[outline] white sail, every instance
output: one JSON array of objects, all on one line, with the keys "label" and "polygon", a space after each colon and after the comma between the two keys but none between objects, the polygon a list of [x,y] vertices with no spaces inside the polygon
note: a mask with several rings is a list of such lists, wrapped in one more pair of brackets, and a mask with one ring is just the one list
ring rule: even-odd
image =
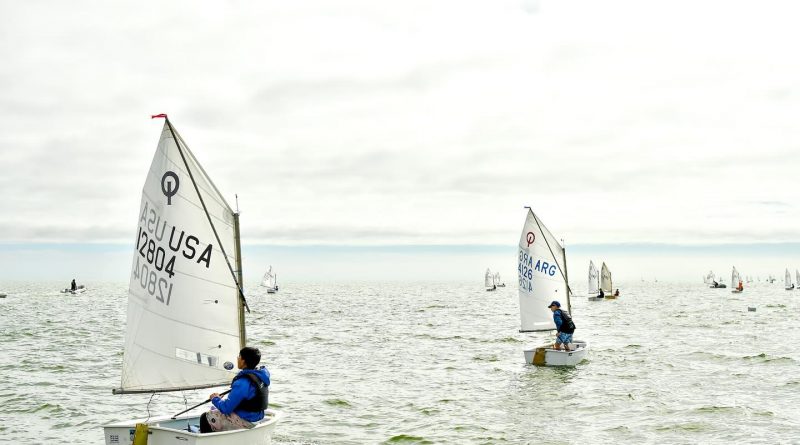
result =
[{"label": "white sail", "polygon": [[731,288],[733,289],[738,288],[738,284],[740,280],[740,276],[734,265],[732,270],[731,283]]},{"label": "white sail", "polygon": [[599,294],[598,287],[598,271],[592,260],[590,260],[588,275],[588,290],[587,294],[593,296]]},{"label": "white sail", "polygon": [[[168,123],[165,123],[142,193],[127,310],[127,324],[122,369],[121,388],[115,392],[152,392],[227,385],[235,374],[224,367],[225,361],[237,356],[240,347],[239,290],[223,251],[232,259],[236,249],[233,212],[179,135],[180,151]],[[204,205],[217,232],[215,236]]]},{"label": "white sail", "polygon": [[561,245],[532,211],[529,209],[519,242],[518,252],[519,295],[521,319],[521,331],[538,331],[555,329],[552,313],[548,307],[549,303],[553,300],[559,300],[565,308],[569,311],[569,300],[564,263],[564,253]]},{"label": "white sail", "polygon": [[612,280],[610,271],[605,263],[603,261],[601,268],[601,282],[600,287],[603,291],[605,295],[612,295]]},{"label": "white sail", "polygon": [[488,288],[492,288],[494,284],[493,277],[493,276],[490,269],[488,267],[485,273],[485,287]]},{"label": "white sail", "polygon": [[800,285],[800,270],[799,272],[796,268],[796,280],[795,280],[798,285],[799,287]]},{"label": "white sail", "polygon": [[786,270],[785,268],[785,288],[787,288],[787,289],[792,287],[792,282],[791,275],[787,268]]},{"label": "white sail", "polygon": [[275,288],[276,282],[276,275],[273,271],[271,264],[262,279],[261,285],[271,288]]}]

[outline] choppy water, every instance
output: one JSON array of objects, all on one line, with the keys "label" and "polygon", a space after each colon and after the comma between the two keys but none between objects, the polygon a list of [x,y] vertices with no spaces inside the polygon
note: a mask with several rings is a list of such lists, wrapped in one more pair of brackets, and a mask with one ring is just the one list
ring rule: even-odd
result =
[{"label": "choppy water", "polygon": [[[268,296],[251,287],[248,333],[272,372],[271,404],[288,415],[276,430],[276,443],[737,443],[800,443],[800,326],[800,291],[784,291],[781,284],[755,283],[739,296],[726,289],[707,289],[702,284],[620,283],[623,295],[618,301],[588,302],[584,297],[573,300],[573,313],[578,329],[575,337],[590,341],[589,360],[572,369],[537,368],[523,364],[522,348],[539,343],[546,335],[519,334],[516,287],[486,293],[478,282],[426,284],[376,283],[337,285],[285,284],[280,293]],[[103,444],[102,424],[147,414],[148,395],[111,396],[111,390],[119,381],[127,284],[88,284],[90,291],[77,297],[56,292],[65,283],[2,283],[0,291],[10,295],[0,301],[0,331],[4,345],[0,351],[0,442],[19,444],[61,443]],[[151,414],[172,414],[205,398],[209,390],[155,396],[150,405]],[[747,305],[756,305],[758,312],[747,312]]]}]

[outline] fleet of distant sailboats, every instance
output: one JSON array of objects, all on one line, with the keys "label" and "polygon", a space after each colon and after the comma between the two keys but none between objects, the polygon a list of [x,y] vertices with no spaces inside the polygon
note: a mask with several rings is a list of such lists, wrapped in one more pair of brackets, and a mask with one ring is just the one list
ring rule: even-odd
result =
[{"label": "fleet of distant sailboats", "polygon": [[500,287],[505,287],[505,284],[501,280],[499,272],[493,273],[490,268],[486,268],[484,283],[486,291],[493,291]]}]

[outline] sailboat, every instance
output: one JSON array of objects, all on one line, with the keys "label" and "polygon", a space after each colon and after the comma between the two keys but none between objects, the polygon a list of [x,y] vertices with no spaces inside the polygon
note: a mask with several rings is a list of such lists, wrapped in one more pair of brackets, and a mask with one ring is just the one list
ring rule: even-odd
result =
[{"label": "sailboat", "polygon": [[503,287],[507,286],[502,282],[499,271],[498,273],[497,271],[495,274],[494,272],[493,279],[494,285],[496,285],[498,287]]},{"label": "sailboat", "polygon": [[599,294],[599,274],[597,269],[592,260],[590,260],[589,268],[588,273],[588,290],[587,292],[589,301],[601,301],[605,299]]},{"label": "sailboat", "polygon": [[485,273],[485,285],[486,291],[494,291],[496,290],[496,286],[494,280],[494,276],[491,271],[488,267]]},{"label": "sailboat", "polygon": [[[238,212],[233,211],[165,115],[156,115],[166,120],[142,192],[133,262],[128,292],[127,317],[120,386],[113,390],[113,394],[154,393],[228,386],[235,375],[234,366],[238,352],[246,344],[245,309],[249,310],[243,292]],[[268,444],[282,413],[267,409],[264,419],[256,423],[254,428],[201,434],[196,432],[200,413],[129,420],[104,426],[105,444],[110,445],[126,444],[173,445]]]},{"label": "sailboat", "polygon": [[267,293],[276,293],[278,290],[277,279],[277,275],[273,271],[271,264],[262,279],[261,285],[267,287]]},{"label": "sailboat", "polygon": [[785,290],[792,290],[796,287],[795,286],[792,282],[791,275],[787,268],[785,271]]},{"label": "sailboat", "polygon": [[[520,302],[521,326],[520,332],[553,331],[555,327],[552,312],[547,306],[552,299],[566,301],[566,307],[571,316],[570,292],[567,275],[565,250],[529,207],[528,212],[518,245],[519,298]],[[552,342],[523,352],[526,363],[541,366],[573,366],[583,360],[589,350],[586,341],[574,340],[570,351],[556,350]]]},{"label": "sailboat", "polygon": [[611,273],[604,261],[601,267],[601,278],[600,287],[605,295],[605,299],[616,299],[618,295],[614,295],[612,282]]},{"label": "sailboat", "polygon": [[710,288],[726,288],[727,286],[723,283],[718,282],[716,281],[716,277],[714,273],[710,271],[708,277],[708,283]]},{"label": "sailboat", "polygon": [[715,277],[713,271],[709,271],[709,273],[703,277],[704,283],[704,284],[708,285],[712,285]]},{"label": "sailboat", "polygon": [[796,283],[798,284],[797,289],[800,289],[800,270],[799,272],[796,268]]},{"label": "sailboat", "polygon": [[741,278],[737,269],[733,266],[731,279],[731,283],[732,293],[740,293],[744,290]]}]

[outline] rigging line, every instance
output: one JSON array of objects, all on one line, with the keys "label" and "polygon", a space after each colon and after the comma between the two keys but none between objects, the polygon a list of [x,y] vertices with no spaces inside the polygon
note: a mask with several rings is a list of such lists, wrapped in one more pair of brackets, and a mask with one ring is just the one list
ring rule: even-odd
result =
[{"label": "rigging line", "polygon": [[213,232],[223,254],[223,256],[228,267],[243,303],[246,310],[249,314],[250,310],[241,286],[237,279],[233,268],[231,265],[210,215],[209,214],[207,208],[187,161],[182,149],[181,148],[179,139],[176,135],[169,119],[165,116],[165,120],[169,128],[188,173],[198,196]]},{"label": "rigging line", "polygon": [[[566,285],[568,293],[567,297],[569,300],[569,294],[571,293],[571,289],[567,280],[563,272],[559,266],[559,272],[563,279]],[[550,246],[546,236],[543,236],[544,239],[549,251],[550,251],[551,255],[558,265],[558,261]],[[541,233],[544,234],[544,232],[540,224],[537,216],[536,216],[529,207],[529,211],[534,215],[534,218]]]}]

